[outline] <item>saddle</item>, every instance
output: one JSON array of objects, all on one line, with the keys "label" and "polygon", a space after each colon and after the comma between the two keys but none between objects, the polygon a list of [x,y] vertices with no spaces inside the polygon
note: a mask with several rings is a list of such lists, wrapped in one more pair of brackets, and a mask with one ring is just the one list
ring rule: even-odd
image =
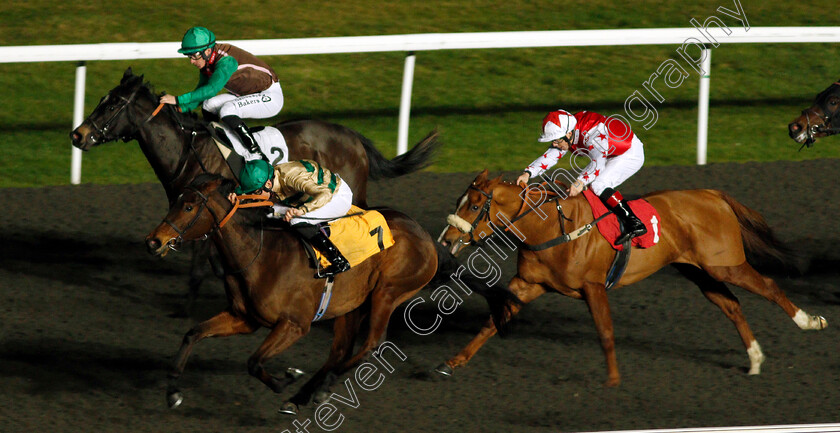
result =
[{"label": "saddle", "polygon": [[[661,235],[661,220],[658,213],[654,207],[644,199],[629,200],[627,203],[636,215],[645,225],[647,229],[647,233],[632,239],[631,245],[638,248],[648,248],[658,243]],[[601,234],[617,252],[625,248],[621,245],[616,246],[614,243],[623,230],[619,220],[614,214],[610,214],[598,221],[596,226]],[[606,207],[602,202],[594,193],[587,189],[582,193],[592,207],[593,216],[597,219],[609,212]]]},{"label": "saddle", "polygon": [[[372,256],[394,245],[394,239],[386,220],[380,212],[373,210],[365,210],[352,205],[346,216],[329,222],[327,235],[330,240],[347,260],[353,268]],[[328,266],[329,262],[319,251],[315,250],[316,255],[321,266]]]}]

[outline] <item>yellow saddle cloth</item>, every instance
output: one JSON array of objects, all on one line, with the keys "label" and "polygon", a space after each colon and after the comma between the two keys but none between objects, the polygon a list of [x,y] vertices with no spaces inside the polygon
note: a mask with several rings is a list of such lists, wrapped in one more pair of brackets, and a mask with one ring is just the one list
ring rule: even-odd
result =
[{"label": "yellow saddle cloth", "polygon": [[[370,257],[392,246],[394,241],[391,231],[383,215],[379,211],[365,210],[353,205],[347,214],[361,213],[361,215],[343,218],[330,222],[330,234],[329,238],[353,267],[361,263]],[[323,266],[327,266],[331,263],[316,248],[315,253]]]}]

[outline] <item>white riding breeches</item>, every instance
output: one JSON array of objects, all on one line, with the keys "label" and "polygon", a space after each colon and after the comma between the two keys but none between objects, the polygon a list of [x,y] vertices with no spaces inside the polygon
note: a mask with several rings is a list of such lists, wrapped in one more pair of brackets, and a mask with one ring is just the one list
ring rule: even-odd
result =
[{"label": "white riding breeches", "polygon": [[[312,225],[333,220],[347,214],[351,207],[353,198],[352,190],[346,181],[342,180],[338,189],[329,202],[322,207],[307,213],[300,217],[293,218],[290,222],[291,226],[301,223],[312,224]],[[283,218],[289,207],[277,204],[273,206],[275,218]]]},{"label": "white riding breeches", "polygon": [[607,188],[616,188],[641,168],[644,162],[644,154],[643,145],[636,135],[634,136],[630,148],[623,154],[613,157],[607,158],[599,176],[588,186],[598,197]]},{"label": "white riding breeches", "polygon": [[275,82],[267,89],[261,92],[246,95],[238,96],[228,93],[223,93],[215,96],[204,101],[202,105],[203,109],[216,115],[223,118],[232,114],[244,119],[261,119],[270,118],[278,114],[281,110],[284,103],[284,99],[282,89],[279,83]]}]

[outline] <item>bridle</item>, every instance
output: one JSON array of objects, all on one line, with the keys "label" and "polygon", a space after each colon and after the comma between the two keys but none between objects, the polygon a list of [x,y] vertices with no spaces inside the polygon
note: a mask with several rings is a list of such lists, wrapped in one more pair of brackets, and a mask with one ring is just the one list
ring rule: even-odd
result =
[{"label": "bridle", "polygon": [[[800,150],[805,147],[810,148],[816,140],[814,134],[823,133],[828,136],[840,133],[840,127],[826,127],[826,125],[833,124],[832,119],[840,113],[840,109],[834,111],[833,113],[827,114],[827,110],[822,107],[822,115],[818,114],[814,108],[815,107],[810,107],[802,110],[801,114],[805,117],[807,126],[805,131],[806,133],[806,139]],[[810,118],[812,114],[822,120],[822,125],[811,125]],[[834,85],[840,85],[840,81],[832,83]]]},{"label": "bridle", "polygon": [[[459,237],[459,242],[466,245],[473,244],[478,246],[482,245],[489,236],[476,240],[474,235],[476,226],[486,219],[490,224],[490,208],[492,204],[493,192],[494,191],[486,192],[475,186],[475,184],[471,184],[468,189],[474,190],[486,197],[486,199],[474,221],[471,223],[469,231],[464,234],[469,235],[469,241],[465,242]],[[460,218],[453,214],[450,217]]]},{"label": "bridle", "polygon": [[[272,206],[274,204],[268,198],[268,194],[260,194],[242,195],[236,196],[234,204],[230,211],[220,220],[218,216],[208,204],[209,198],[195,187],[191,185],[185,188],[194,192],[201,200],[199,207],[194,217],[187,223],[185,227],[181,228],[167,216],[163,221],[173,229],[178,235],[173,242],[168,243],[167,247],[174,251],[178,251],[178,248],[183,241],[202,240],[206,240],[212,233],[219,233],[220,237],[224,240],[221,236],[221,230],[237,211],[239,208],[246,208]],[[188,239],[184,236],[197,222],[205,209],[212,215],[214,225],[212,229],[203,235],[193,239]],[[260,230],[260,242],[258,251],[249,263],[244,267],[231,273],[242,272],[255,262],[257,258],[261,253],[263,241],[263,228],[261,223]],[[242,200],[257,200],[243,204]]]},{"label": "bridle", "polygon": [[[133,102],[142,86],[138,86],[127,98],[121,95],[112,95],[113,91],[103,98],[92,113],[96,113],[103,102],[112,97],[119,98],[122,102],[118,109],[114,111],[112,115],[100,126],[91,118],[92,114],[86,120],[100,137],[103,143],[113,141],[120,139],[127,143],[133,137],[141,125],[136,126],[133,130],[127,133],[117,135],[109,136],[109,130],[112,128],[115,121],[123,112],[127,110],[131,103]],[[162,103],[140,124],[142,125],[152,120],[159,112],[164,107]]]},{"label": "bridle", "polygon": [[[114,123],[124,111],[129,114],[128,109],[135,100],[139,92],[144,86],[139,84],[128,97],[120,95],[113,95],[114,90],[104,97],[86,120],[104,143],[120,139],[126,142],[136,137],[138,130],[156,117],[167,104],[161,103],[141,122],[137,123],[129,115],[128,122],[134,127],[129,131],[119,134],[108,135]],[[171,116],[183,134],[189,136],[183,149],[180,153],[177,164],[174,168],[170,180],[174,184],[186,170],[188,165],[190,152],[197,154],[195,159],[204,174],[209,172],[195,147],[195,143],[198,133],[197,128],[187,128],[177,116]],[[100,105],[111,97],[119,98],[122,103],[100,127],[91,117],[98,111]],[[91,140],[96,142],[96,138],[92,135]],[[180,111],[177,106],[173,106],[175,110]]]}]

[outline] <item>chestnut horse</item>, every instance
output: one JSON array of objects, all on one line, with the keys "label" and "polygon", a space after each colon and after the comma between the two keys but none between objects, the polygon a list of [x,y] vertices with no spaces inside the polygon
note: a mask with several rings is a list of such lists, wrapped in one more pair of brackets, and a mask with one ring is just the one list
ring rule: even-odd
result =
[{"label": "chestnut horse", "polygon": [[801,114],[788,125],[789,136],[801,145],[809,147],[819,138],[840,133],[840,79],[817,95],[812,106],[803,110]]},{"label": "chestnut horse", "polygon": [[[761,275],[747,262],[745,250],[751,257],[785,259],[763,217],[722,192],[714,190],[656,191],[643,197],[658,211],[660,218],[660,238],[657,244],[647,249],[633,249],[625,273],[615,287],[626,286],[646,278],[668,264],[674,264],[682,274],[699,286],[706,298],[721,309],[737,328],[750,360],[749,374],[758,374],[764,356],[741,310],[740,303],[724,283],[731,283],[761,296],[778,305],[802,329],[823,329],[828,325],[824,318],[809,315],[794,305],[772,279]],[[485,239],[495,232],[519,243],[517,273],[509,283],[509,289],[525,304],[547,292],[554,291],[586,302],[595,324],[606,359],[609,386],[619,385],[620,379],[614,345],[613,327],[605,284],[605,278],[615,253],[607,241],[596,232],[549,248],[535,251],[526,248],[558,238],[565,234],[577,234],[576,229],[594,220],[588,201],[582,196],[555,201],[535,201],[527,206],[540,212],[525,210],[523,188],[503,181],[499,178],[489,180],[486,170],[477,176],[460,200],[455,214],[447,220],[461,228],[449,227],[441,237],[446,244],[468,244],[475,238]],[[441,374],[451,374],[453,368],[464,366],[496,331],[492,322],[488,321],[476,337],[457,355],[438,368]],[[518,239],[506,233],[515,232]]]},{"label": "chestnut horse", "polygon": [[[269,335],[248,361],[248,371],[275,392],[281,392],[294,378],[281,379],[266,372],[263,366],[268,359],[280,353],[309,332],[311,323],[318,312],[325,319],[334,318],[334,340],[326,363],[280,410],[285,413],[294,413],[315,394],[316,402],[328,399],[327,388],[336,377],[358,364],[377,345],[384,334],[393,310],[414,295],[439,273],[447,273],[455,259],[436,243],[422,227],[409,217],[394,210],[382,210],[395,241],[393,245],[347,271],[335,276],[331,299],[325,312],[319,311],[325,280],[316,280],[303,244],[292,230],[267,230],[264,226],[265,212],[255,209],[236,210],[227,198],[236,183],[216,175],[201,175],[179,197],[162,223],[145,238],[150,253],[161,254],[179,238],[190,240],[209,235],[220,252],[225,270],[225,288],[229,303],[226,310],[191,329],[185,336],[169,377],[167,396],[171,408],[180,405],[183,396],[176,386],[193,346],[205,337],[252,333],[261,327],[271,328]],[[493,317],[501,322],[510,315],[507,305],[517,305],[518,301],[509,291],[495,286],[487,287],[482,280],[466,275],[465,284],[487,298]],[[362,324],[367,324],[368,333],[357,353],[353,353],[354,343]]]},{"label": "chestnut horse", "polygon": [[[171,205],[185,186],[201,173],[217,173],[229,178],[237,178],[239,173],[233,173],[213,140],[207,123],[196,119],[193,115],[180,113],[171,105],[165,106],[158,114],[159,98],[143,80],[143,76],[136,76],[129,67],[124,74],[119,85],[109,91],[82,124],[70,133],[72,142],[77,149],[88,150],[106,142],[136,139],[162,185]],[[289,160],[312,159],[340,175],[353,190],[354,204],[366,208],[366,191],[368,179],[392,178],[416,171],[428,165],[439,144],[436,133],[432,132],[408,152],[391,160],[385,159],[369,140],[357,132],[341,125],[312,120],[286,121],[275,126],[286,139]],[[184,312],[189,314],[207,270],[205,264],[210,253],[208,242],[197,242],[193,251],[188,297]]]}]

